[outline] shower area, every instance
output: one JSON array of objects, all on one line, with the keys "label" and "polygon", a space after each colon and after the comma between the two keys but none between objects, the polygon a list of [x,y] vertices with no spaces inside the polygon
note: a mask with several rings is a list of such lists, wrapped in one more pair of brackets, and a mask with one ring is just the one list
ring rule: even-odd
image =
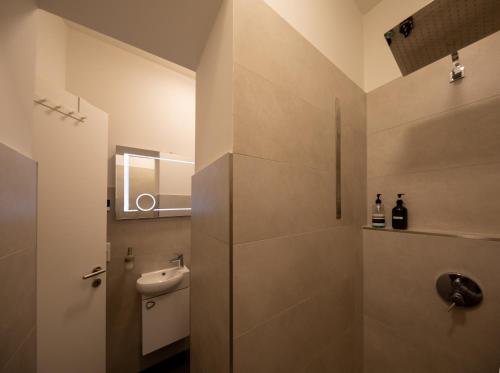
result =
[{"label": "shower area", "polygon": [[[403,75],[366,92],[264,1],[241,0],[223,1],[197,70],[196,171],[193,180],[191,311],[191,372],[245,372],[357,372],[476,373],[495,372],[500,368],[500,274],[496,265],[500,260],[500,125],[500,33],[500,4],[496,1],[462,0],[435,0],[408,18],[401,18],[381,34],[393,54],[392,63]],[[408,230],[390,229],[390,213],[398,193],[403,193],[408,212]],[[377,195],[382,193],[386,207],[387,229],[371,228],[371,206]]]}]

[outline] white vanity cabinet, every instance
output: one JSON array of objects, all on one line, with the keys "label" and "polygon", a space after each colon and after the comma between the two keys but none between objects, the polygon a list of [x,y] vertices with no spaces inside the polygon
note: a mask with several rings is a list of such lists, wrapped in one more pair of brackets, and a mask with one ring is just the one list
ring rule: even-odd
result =
[{"label": "white vanity cabinet", "polygon": [[179,340],[189,336],[190,332],[189,313],[189,287],[169,293],[149,298],[143,297],[142,302],[142,354],[145,355]]}]

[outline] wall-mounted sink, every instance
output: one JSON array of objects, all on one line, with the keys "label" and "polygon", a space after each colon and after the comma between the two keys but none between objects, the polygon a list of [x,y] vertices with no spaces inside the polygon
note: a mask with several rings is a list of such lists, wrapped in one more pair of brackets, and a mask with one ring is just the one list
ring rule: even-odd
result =
[{"label": "wall-mounted sink", "polygon": [[154,296],[167,293],[189,287],[189,269],[185,266],[181,267],[173,267],[147,273],[143,273],[136,283],[136,288],[140,294],[146,297]]}]

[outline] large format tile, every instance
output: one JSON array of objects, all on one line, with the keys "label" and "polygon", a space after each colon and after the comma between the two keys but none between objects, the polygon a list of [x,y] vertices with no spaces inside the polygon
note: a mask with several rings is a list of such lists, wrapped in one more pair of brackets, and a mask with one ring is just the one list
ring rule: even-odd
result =
[{"label": "large format tile", "polygon": [[409,213],[409,226],[416,228],[428,227],[426,228],[482,233],[500,233],[500,214],[500,199],[496,198],[500,181],[500,163],[450,168],[426,172],[376,177],[368,180],[368,201],[372,203],[375,199],[375,193],[381,193],[385,196],[386,216],[390,225],[390,212],[395,203],[397,193],[406,193],[405,198]]},{"label": "large format tile", "polygon": [[[397,371],[409,365],[416,372],[434,372],[453,371],[466,373],[492,371],[500,366],[500,356],[497,349],[500,344],[500,322],[498,318],[500,302],[495,295],[500,292],[499,277],[496,264],[500,259],[500,242],[375,231],[364,231],[364,311],[368,320],[365,324],[367,366],[380,366],[388,371]],[[484,301],[479,307],[467,310],[456,308],[451,313],[446,312],[448,305],[440,298],[435,289],[435,282],[439,275],[448,272],[465,273],[478,281],[484,293]],[[392,362],[393,356],[405,357]],[[383,350],[392,352],[389,357]],[[392,370],[388,370],[386,366],[393,366]],[[373,372],[385,371],[381,368]]]},{"label": "large format tile", "polygon": [[234,104],[235,126],[234,152],[268,159],[293,162],[315,168],[328,169],[334,165],[335,159],[335,118],[333,113],[321,110],[266,79],[236,63],[235,67],[234,90]]},{"label": "large format tile", "polygon": [[401,126],[371,134],[368,138],[368,177],[380,176],[439,169],[455,166],[488,163],[500,161],[500,128],[498,124],[500,116],[500,94],[459,108],[435,115]]},{"label": "large format tile", "polygon": [[358,332],[362,329],[350,328],[340,334],[328,344],[312,354],[312,361],[307,364],[300,372],[317,373],[324,372],[353,373],[363,373],[362,344],[362,336]]},{"label": "large format tile", "polygon": [[469,373],[479,373],[484,371],[474,367],[476,363],[474,359],[465,362],[456,360],[446,347],[435,343],[431,336],[424,340],[417,340],[411,336],[405,335],[369,317],[365,317],[364,358],[364,363],[365,367],[364,372],[369,373],[387,373],[397,372],[420,373],[442,373],[446,372]]},{"label": "large format tile", "polygon": [[329,172],[312,169],[287,163],[272,161],[234,154],[233,184],[234,192],[234,243],[240,243],[288,235],[320,229],[327,228],[337,224],[335,213],[335,175],[333,171]]},{"label": "large format tile", "polygon": [[335,340],[353,325],[352,315],[354,311],[353,302],[345,302],[352,294],[352,287],[345,284],[339,284],[340,290],[343,294],[339,296],[338,289],[326,289],[322,292],[290,308],[263,324],[240,336],[234,340],[234,362],[235,372],[242,373],[294,372],[303,373],[304,367],[313,360],[313,356]]},{"label": "large format tile", "polygon": [[230,304],[231,300],[230,291],[230,249],[229,245],[203,233],[193,230],[192,235],[193,244],[192,248],[193,256],[190,287],[191,295],[191,337],[191,359],[194,366],[202,367],[204,373],[220,373],[229,372],[230,358]]},{"label": "large format tile", "polygon": [[192,178],[192,228],[225,242],[229,242],[230,214],[230,170],[232,162],[232,154],[226,154],[195,174]]},{"label": "large format tile", "polygon": [[238,336],[264,322],[290,307],[314,295],[326,288],[337,291],[338,302],[347,306],[352,299],[342,299],[343,287],[350,283],[351,276],[360,269],[357,265],[358,255],[361,251],[361,236],[359,228],[339,227],[314,232],[235,245],[234,250],[234,335]]},{"label": "large format tile", "polygon": [[298,32],[262,0],[235,0],[235,29],[234,58],[237,63],[255,72],[276,84],[283,87],[321,109],[333,112],[333,103],[335,82],[332,63],[314,47]]},{"label": "large format tile", "polygon": [[36,162],[22,155],[0,143],[0,207],[0,258],[4,256],[19,250],[35,248],[36,243],[36,207],[37,167]]},{"label": "large format tile", "polygon": [[449,73],[451,69],[451,57],[446,57],[407,76],[395,80],[367,94],[368,133],[374,132],[438,113],[500,93],[500,71],[497,67],[497,62],[500,58],[500,49],[498,45],[500,38],[500,32],[497,32],[465,48],[460,51],[460,60],[466,67],[466,78],[453,84],[449,84]]},{"label": "large format tile", "polygon": [[34,326],[25,339],[22,344],[8,362],[3,368],[2,373],[37,373],[36,352],[36,331]]},{"label": "large format tile", "polygon": [[2,306],[0,312],[0,329],[1,333],[0,344],[0,367],[3,367],[20,347],[35,325],[36,320],[36,260],[35,248],[24,250],[0,259],[0,298]]}]

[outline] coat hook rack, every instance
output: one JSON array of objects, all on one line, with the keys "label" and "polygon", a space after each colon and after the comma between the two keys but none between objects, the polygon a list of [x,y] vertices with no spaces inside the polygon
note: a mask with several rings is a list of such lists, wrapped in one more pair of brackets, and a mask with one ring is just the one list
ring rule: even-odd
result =
[{"label": "coat hook rack", "polygon": [[86,116],[77,116],[75,112],[76,111],[64,111],[63,107],[60,105],[56,105],[54,106],[50,105],[48,100],[44,98],[40,98],[42,99],[34,99],[35,103],[61,114],[65,116],[73,119],[77,121],[77,122],[84,123],[85,123]]}]

